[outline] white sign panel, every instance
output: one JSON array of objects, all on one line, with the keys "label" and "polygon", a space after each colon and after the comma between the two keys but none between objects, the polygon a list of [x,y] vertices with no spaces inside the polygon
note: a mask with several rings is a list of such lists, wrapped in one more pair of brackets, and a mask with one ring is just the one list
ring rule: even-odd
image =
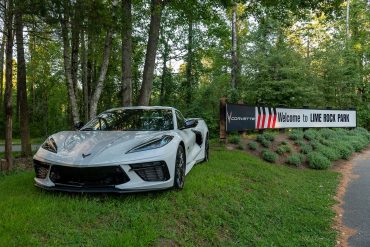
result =
[{"label": "white sign panel", "polygon": [[326,110],[304,109],[275,108],[263,107],[256,107],[256,114],[257,118],[256,125],[256,129],[277,128],[313,128],[317,127],[321,128],[330,127],[356,127],[356,110]]}]

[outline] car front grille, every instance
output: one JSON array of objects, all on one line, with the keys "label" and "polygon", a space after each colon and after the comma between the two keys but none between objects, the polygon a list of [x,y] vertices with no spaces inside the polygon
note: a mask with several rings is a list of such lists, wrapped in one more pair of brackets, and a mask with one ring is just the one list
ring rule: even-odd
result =
[{"label": "car front grille", "polygon": [[34,168],[36,174],[36,178],[45,179],[49,171],[50,165],[47,165],[49,164],[37,160],[33,160]]},{"label": "car front grille", "polygon": [[150,162],[134,164],[130,164],[131,170],[135,171],[138,176],[145,181],[152,181],[150,182],[159,181],[167,181],[170,177],[168,169],[166,162],[162,161],[158,161],[154,162]]},{"label": "car front grille", "polygon": [[83,168],[63,166],[57,165],[52,165],[49,176],[51,181],[60,186],[70,186],[87,188],[112,186],[125,183],[129,181],[130,179],[120,166],[114,166],[92,167],[83,167]]}]

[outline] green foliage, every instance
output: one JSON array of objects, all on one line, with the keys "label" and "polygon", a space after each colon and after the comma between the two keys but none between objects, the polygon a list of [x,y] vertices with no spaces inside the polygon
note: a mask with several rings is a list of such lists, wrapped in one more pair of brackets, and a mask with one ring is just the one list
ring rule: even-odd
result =
[{"label": "green foliage", "polygon": [[313,129],[309,129],[305,131],[304,134],[304,138],[309,141],[316,139],[320,136],[319,135],[318,131],[317,131]]},{"label": "green foliage", "polygon": [[303,163],[302,156],[301,158],[300,154],[295,153],[293,154],[288,157],[286,162],[291,165],[297,166],[297,167],[301,165]]},{"label": "green foliage", "polygon": [[303,144],[301,147],[301,151],[303,154],[307,154],[313,151],[313,149],[311,145],[309,144]]},{"label": "green foliage", "polygon": [[312,152],[307,155],[307,157],[310,168],[317,169],[326,169],[330,167],[331,165],[331,163],[329,159],[327,158],[322,154],[318,152]]},{"label": "green foliage", "polygon": [[254,150],[256,150],[258,146],[258,143],[254,141],[252,141],[248,143],[248,145],[249,149]]},{"label": "green foliage", "polygon": [[277,156],[274,152],[272,152],[269,150],[263,150],[262,153],[262,158],[267,161],[271,163],[275,163],[278,157]]},{"label": "green foliage", "polygon": [[234,144],[239,144],[241,140],[241,139],[240,135],[234,134],[236,135],[230,135],[228,138],[228,142]]},{"label": "green foliage", "polygon": [[289,138],[290,139],[294,141],[299,141],[303,140],[304,134],[304,132],[300,129],[293,129],[289,132],[288,136]]},{"label": "green foliage", "polygon": [[243,146],[240,142],[237,147],[239,150],[244,150],[244,144]]},{"label": "green foliage", "polygon": [[277,148],[276,153],[279,153],[277,154],[281,155],[285,153],[290,153],[291,151],[291,147],[288,145],[281,145]]},{"label": "green foliage", "polygon": [[322,154],[326,157],[331,161],[333,161],[337,160],[341,158],[341,154],[338,148],[333,148],[326,146],[321,146],[320,148],[316,150],[318,152]]},{"label": "green foliage", "polygon": [[283,141],[279,144],[284,145],[288,145],[288,142],[284,140],[285,141]]},{"label": "green foliage", "polygon": [[262,141],[266,140],[265,136],[261,134],[259,134],[258,136],[257,134],[256,140],[261,143],[262,143]]},{"label": "green foliage", "polygon": [[263,135],[264,139],[265,139],[272,142],[272,140],[273,142],[275,138],[275,134],[271,132],[264,132]]},{"label": "green foliage", "polygon": [[272,142],[266,139],[263,139],[261,142],[261,144],[262,146],[267,148],[271,146],[272,143],[270,143]]}]

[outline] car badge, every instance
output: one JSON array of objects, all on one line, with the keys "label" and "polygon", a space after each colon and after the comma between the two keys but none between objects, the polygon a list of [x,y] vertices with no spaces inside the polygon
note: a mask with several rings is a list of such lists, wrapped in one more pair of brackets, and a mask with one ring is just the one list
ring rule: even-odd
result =
[{"label": "car badge", "polygon": [[82,154],[82,157],[85,158],[91,155],[91,153],[87,154]]}]

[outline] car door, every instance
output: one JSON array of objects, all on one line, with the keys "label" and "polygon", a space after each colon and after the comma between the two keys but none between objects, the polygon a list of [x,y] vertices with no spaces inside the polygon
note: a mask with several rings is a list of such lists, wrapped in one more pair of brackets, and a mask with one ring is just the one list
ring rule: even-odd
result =
[{"label": "car door", "polygon": [[195,145],[196,137],[193,131],[189,128],[185,128],[185,119],[182,115],[177,109],[175,112],[176,116],[177,128],[178,133],[182,138],[184,142],[185,146],[185,151],[187,159],[187,163],[193,161],[194,157],[193,158],[194,151],[193,149]]}]

